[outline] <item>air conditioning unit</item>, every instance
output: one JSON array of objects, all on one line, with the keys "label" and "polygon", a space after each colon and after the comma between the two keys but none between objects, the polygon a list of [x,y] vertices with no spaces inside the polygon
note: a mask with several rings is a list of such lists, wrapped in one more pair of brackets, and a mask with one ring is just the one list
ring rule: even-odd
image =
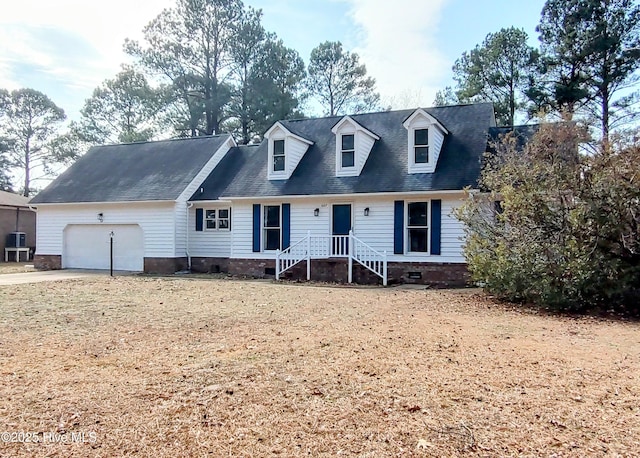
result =
[{"label": "air conditioning unit", "polygon": [[26,247],[26,233],[22,232],[12,232],[7,235],[6,240],[5,246],[9,248],[22,248]]}]

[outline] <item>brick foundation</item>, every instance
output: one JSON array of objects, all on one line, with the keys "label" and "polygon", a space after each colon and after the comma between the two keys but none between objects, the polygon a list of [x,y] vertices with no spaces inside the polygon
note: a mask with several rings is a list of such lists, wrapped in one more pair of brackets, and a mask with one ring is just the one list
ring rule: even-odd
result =
[{"label": "brick foundation", "polygon": [[33,261],[35,269],[44,270],[59,270],[62,268],[61,264],[61,255],[42,255],[36,254]]},{"label": "brick foundation", "polygon": [[229,272],[229,258],[196,257],[191,257],[191,271],[201,273],[210,273]]},{"label": "brick foundation", "polygon": [[186,257],[180,258],[154,258],[144,257],[144,273],[161,274],[172,274],[179,271],[188,270],[188,261]]},{"label": "brick foundation", "polygon": [[258,278],[273,277],[273,275],[265,274],[265,268],[275,268],[275,259],[265,259],[261,260],[249,259],[229,259],[228,266],[228,272],[233,275],[244,276],[248,276]]},{"label": "brick foundation", "polygon": [[[469,276],[466,264],[438,263],[408,263],[388,262],[388,283],[422,284],[437,287],[461,287],[467,285]],[[346,283],[348,279],[348,260],[340,258],[337,259],[311,260],[311,280],[316,281]],[[265,269],[275,269],[275,260],[229,259],[229,273],[236,275],[243,275],[260,278],[269,278],[274,276],[265,272]],[[354,261],[353,268],[353,282],[360,284],[382,284],[382,279]],[[306,280],[306,262],[302,261],[283,274],[282,278],[301,280]]]}]

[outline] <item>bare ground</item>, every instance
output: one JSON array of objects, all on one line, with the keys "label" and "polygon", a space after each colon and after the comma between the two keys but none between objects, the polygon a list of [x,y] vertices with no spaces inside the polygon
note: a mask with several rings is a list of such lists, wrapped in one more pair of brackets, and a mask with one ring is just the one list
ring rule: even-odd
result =
[{"label": "bare ground", "polygon": [[223,280],[162,279],[143,277],[89,279],[0,287],[0,418],[1,456],[234,456],[247,457],[276,456],[640,456],[640,331],[638,323],[548,316],[497,304],[477,292],[337,287]]}]

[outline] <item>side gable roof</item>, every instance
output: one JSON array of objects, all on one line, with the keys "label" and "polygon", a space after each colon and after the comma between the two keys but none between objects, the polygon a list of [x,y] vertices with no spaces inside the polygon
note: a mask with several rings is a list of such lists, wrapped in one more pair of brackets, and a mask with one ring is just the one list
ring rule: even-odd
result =
[{"label": "side gable roof", "polygon": [[288,180],[272,181],[267,180],[268,141],[263,141],[259,146],[233,148],[202,184],[203,192],[198,191],[192,196],[192,200],[213,200],[234,197],[270,197],[285,196],[453,190],[460,190],[468,186],[476,187],[479,178],[482,155],[486,150],[488,129],[495,126],[493,105],[489,103],[476,104],[431,108],[423,110],[438,120],[449,132],[444,142],[435,173],[408,174],[408,145],[407,132],[402,123],[416,110],[404,110],[355,115],[351,116],[353,120],[381,137],[373,147],[360,176],[336,177],[335,136],[331,130],[343,116],[338,116],[314,119],[280,121],[288,131],[314,142]]},{"label": "side gable roof", "polygon": [[31,204],[50,203],[154,201],[176,200],[222,145],[231,137],[227,134],[214,136],[93,147],[32,200]]},{"label": "side gable roof", "polygon": [[21,195],[9,192],[4,191],[0,191],[0,206],[16,207],[20,208],[24,207],[28,207],[29,202],[29,198]]}]

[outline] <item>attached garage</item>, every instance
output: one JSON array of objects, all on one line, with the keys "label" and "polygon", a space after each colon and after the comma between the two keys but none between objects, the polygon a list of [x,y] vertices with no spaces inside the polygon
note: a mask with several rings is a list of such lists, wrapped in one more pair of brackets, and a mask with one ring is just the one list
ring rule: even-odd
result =
[{"label": "attached garage", "polygon": [[64,230],[64,239],[62,261],[62,268],[105,269],[110,269],[110,253],[111,235],[113,232],[113,270],[136,271],[144,271],[144,253],[143,230],[138,224],[124,225],[68,225]]}]

